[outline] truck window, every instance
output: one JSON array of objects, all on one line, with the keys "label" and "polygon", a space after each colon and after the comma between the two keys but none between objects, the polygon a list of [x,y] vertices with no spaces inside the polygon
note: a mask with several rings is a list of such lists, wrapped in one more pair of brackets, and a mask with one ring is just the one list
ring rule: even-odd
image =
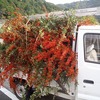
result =
[{"label": "truck window", "polygon": [[100,64],[100,34],[92,33],[86,33],[84,36],[84,41],[83,39],[84,43],[84,55],[85,61],[92,62],[96,62],[94,63],[98,62],[97,63],[99,62]]}]

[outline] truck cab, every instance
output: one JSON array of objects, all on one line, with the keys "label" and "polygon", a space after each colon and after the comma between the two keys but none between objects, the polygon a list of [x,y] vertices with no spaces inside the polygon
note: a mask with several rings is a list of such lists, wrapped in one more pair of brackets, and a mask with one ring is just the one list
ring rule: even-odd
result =
[{"label": "truck cab", "polygon": [[77,43],[76,48],[77,48],[76,50],[78,54],[78,75],[77,79],[78,83],[77,88],[76,99],[74,100],[100,100],[100,91],[99,93],[100,85],[100,76],[99,78],[100,74],[100,26],[80,26],[78,30],[77,37]]}]

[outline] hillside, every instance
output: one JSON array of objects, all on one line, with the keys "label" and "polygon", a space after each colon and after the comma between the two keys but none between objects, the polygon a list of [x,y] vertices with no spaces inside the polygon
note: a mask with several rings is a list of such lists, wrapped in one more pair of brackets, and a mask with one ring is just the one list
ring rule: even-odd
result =
[{"label": "hillside", "polygon": [[83,1],[79,0],[81,1],[71,3],[61,4],[56,5],[61,8],[66,10],[74,8],[72,9],[78,9],[87,8],[96,7],[100,6],[100,0],[85,0]]},{"label": "hillside", "polygon": [[10,15],[18,8],[21,13],[25,15],[38,14],[36,13],[40,14],[46,12],[57,11],[61,9],[62,8],[60,8],[57,6],[51,3],[49,3],[44,0],[0,0],[0,15],[1,19],[2,17],[6,18],[5,17],[7,18],[12,16]]}]

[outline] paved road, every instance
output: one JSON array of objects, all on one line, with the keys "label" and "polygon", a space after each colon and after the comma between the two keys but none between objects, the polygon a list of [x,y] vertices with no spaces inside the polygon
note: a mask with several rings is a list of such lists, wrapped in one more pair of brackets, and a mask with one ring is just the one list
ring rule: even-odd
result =
[{"label": "paved road", "polygon": [[0,89],[0,100],[18,100],[18,98],[10,91],[4,87],[1,86]]},{"label": "paved road", "polygon": [[1,91],[0,92],[0,100],[13,100],[10,98]]}]

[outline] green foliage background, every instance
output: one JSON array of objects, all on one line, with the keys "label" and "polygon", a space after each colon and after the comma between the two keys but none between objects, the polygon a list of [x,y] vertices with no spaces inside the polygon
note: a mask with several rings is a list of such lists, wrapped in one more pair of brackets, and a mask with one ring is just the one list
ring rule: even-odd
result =
[{"label": "green foliage background", "polygon": [[0,0],[0,18],[4,18],[3,17],[7,18],[11,17],[12,13],[17,9],[15,8],[19,8],[20,13],[24,14],[22,15],[28,15],[35,14],[39,13],[37,14],[41,14],[47,11],[48,12],[60,10],[62,8],[60,8],[55,5],[51,3],[49,3],[44,0]]}]

